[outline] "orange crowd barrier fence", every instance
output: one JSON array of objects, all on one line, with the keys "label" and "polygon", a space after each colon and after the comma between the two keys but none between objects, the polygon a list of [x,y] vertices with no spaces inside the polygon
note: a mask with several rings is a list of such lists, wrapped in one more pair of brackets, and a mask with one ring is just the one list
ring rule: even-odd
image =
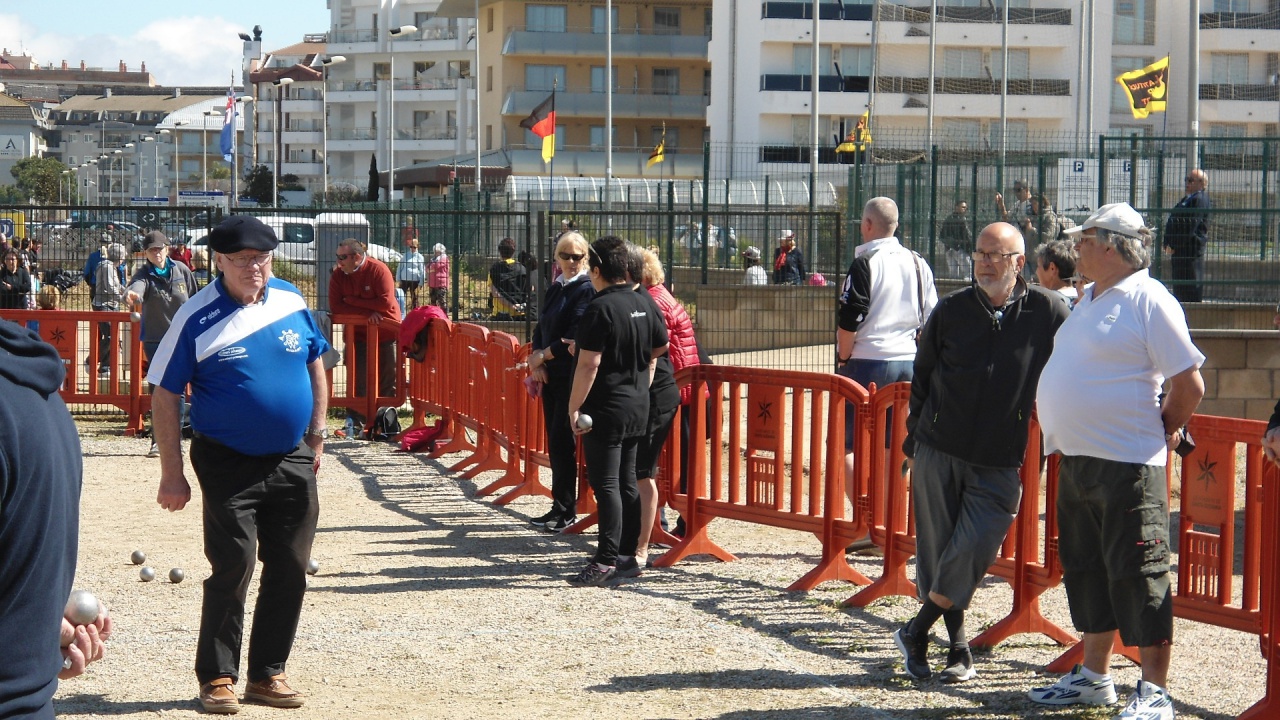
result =
[{"label": "orange crowd barrier fence", "polygon": [[[144,418],[151,405],[143,370],[143,353],[140,338],[140,323],[132,320],[129,312],[50,310],[2,310],[0,317],[37,330],[39,336],[57,350],[68,373],[59,394],[68,405],[100,405],[117,407],[126,414],[126,435],[133,436],[144,429]],[[100,357],[100,342],[107,346],[108,352]],[[96,372],[101,367],[108,369],[105,375]],[[105,340],[99,341],[99,332],[104,332]]]},{"label": "orange crowd barrier fence", "polygon": [[[386,319],[376,327],[370,326],[366,316],[354,315],[333,315],[332,320],[332,344],[342,355],[342,382],[336,382],[334,369],[328,371],[329,381],[329,408],[346,408],[362,414],[371,423],[379,408],[386,406],[398,407],[402,405],[407,394],[407,378],[404,371],[404,362],[394,343],[401,323]],[[392,366],[394,394],[383,393],[383,364]],[[359,374],[363,374],[364,393],[359,392]],[[387,353],[394,355],[389,361],[383,356]]]},{"label": "orange crowd barrier fence", "polygon": [[[736,558],[712,540],[707,530],[717,517],[812,533],[823,545],[819,563],[788,588],[804,591],[831,579],[868,586],[845,601],[858,606],[887,595],[916,595],[905,568],[915,548],[909,472],[904,472],[902,448],[909,397],[909,383],[866,389],[835,375],[707,365],[683,370],[676,380],[693,385],[694,398],[709,393],[710,401],[681,407],[661,459],[658,481],[662,497],[685,518],[686,534],[653,564],[668,567],[694,554],[708,554],[725,561]],[[1280,697],[1280,642],[1273,631],[1280,613],[1280,472],[1263,457],[1264,422],[1196,415],[1188,426],[1198,445],[1179,467],[1178,563],[1174,610],[1177,617],[1258,635],[1268,669],[1266,697],[1240,717],[1273,717]],[[428,362],[411,364],[410,387],[415,410],[439,412],[476,434],[476,443],[459,446],[473,454],[463,466],[489,458],[505,474],[484,491],[511,488],[499,502],[525,494],[548,494],[537,474],[548,465],[540,399],[529,397],[522,384],[528,349],[482,329],[432,321]],[[1042,458],[1038,427],[1033,417],[1022,475],[1023,491],[1020,509],[990,573],[1010,583],[1014,605],[1006,616],[974,639],[975,646],[992,647],[1019,633],[1036,633],[1071,647],[1047,668],[1058,671],[1078,660],[1082,649],[1073,635],[1045,618],[1038,605],[1043,592],[1061,583],[1056,521],[1057,457]],[[859,573],[845,560],[845,546],[867,533],[884,551],[881,576],[873,582]],[[846,479],[844,434],[845,414],[855,412],[854,473]],[[681,462],[680,413],[690,413],[688,478]],[[590,526],[593,507],[582,470],[586,517],[574,530]],[[1136,659],[1135,648],[1118,648]]]}]

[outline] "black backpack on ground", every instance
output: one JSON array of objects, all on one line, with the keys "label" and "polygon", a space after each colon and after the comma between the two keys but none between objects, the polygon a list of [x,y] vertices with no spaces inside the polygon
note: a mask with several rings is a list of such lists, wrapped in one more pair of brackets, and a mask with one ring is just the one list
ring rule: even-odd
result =
[{"label": "black backpack on ground", "polygon": [[395,439],[400,433],[401,429],[398,417],[397,408],[389,406],[379,408],[367,430],[367,436],[370,441],[379,440],[386,441]]}]

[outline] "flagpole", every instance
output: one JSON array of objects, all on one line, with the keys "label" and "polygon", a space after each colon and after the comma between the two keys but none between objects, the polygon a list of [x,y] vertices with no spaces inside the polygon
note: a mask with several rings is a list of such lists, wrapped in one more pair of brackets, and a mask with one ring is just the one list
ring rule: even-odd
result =
[{"label": "flagpole", "polygon": [[[236,129],[236,120],[238,112],[238,106],[233,96],[231,104],[232,108],[231,125],[231,139],[232,143],[231,152],[231,196],[229,200],[228,211],[238,206],[237,163],[238,149],[238,141]],[[235,75],[234,69],[231,74],[230,88],[234,89]]]},{"label": "flagpole", "polygon": [[[554,168],[555,146],[556,142],[555,133],[555,124],[553,119],[552,131],[552,153],[549,165],[549,180],[550,188],[548,206],[548,215],[550,216],[554,211]],[[554,119],[556,90],[558,85],[558,78],[553,78],[553,89],[551,97],[551,114]]]}]

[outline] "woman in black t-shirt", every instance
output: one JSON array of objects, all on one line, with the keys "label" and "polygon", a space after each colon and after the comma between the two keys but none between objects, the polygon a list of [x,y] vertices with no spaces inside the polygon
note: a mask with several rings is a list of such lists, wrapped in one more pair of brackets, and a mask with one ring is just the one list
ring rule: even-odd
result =
[{"label": "woman in black t-shirt", "polygon": [[[634,564],[640,508],[635,471],[636,451],[647,429],[651,365],[666,351],[668,340],[665,324],[652,299],[634,291],[627,280],[628,246],[622,239],[608,235],[594,242],[588,252],[589,274],[597,293],[579,322],[576,340],[578,358],[568,408],[570,424],[582,439],[589,481],[597,499],[599,519],[597,552],[591,562],[568,582],[577,586],[604,585],[613,579],[617,570],[630,570]],[[590,424],[579,422],[583,414],[593,418]]]}]

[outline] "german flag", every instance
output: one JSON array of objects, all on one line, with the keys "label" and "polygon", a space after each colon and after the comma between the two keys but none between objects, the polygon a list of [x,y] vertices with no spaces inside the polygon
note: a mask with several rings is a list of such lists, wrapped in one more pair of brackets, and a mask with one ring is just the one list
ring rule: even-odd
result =
[{"label": "german flag", "polygon": [[543,140],[542,155],[544,162],[550,162],[555,152],[555,93],[553,89],[552,94],[535,108],[529,117],[520,122],[520,126],[531,131]]}]

